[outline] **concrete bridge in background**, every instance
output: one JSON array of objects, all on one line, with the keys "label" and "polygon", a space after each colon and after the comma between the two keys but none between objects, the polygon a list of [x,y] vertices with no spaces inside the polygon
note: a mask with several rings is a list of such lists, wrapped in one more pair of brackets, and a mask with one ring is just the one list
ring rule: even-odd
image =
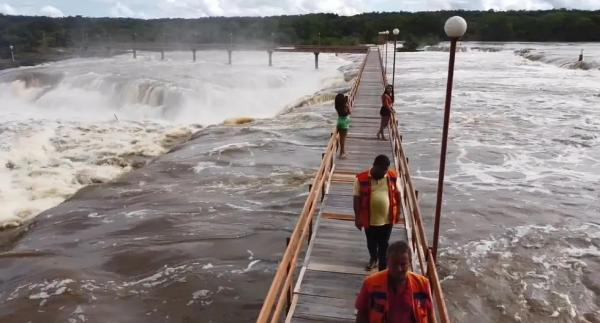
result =
[{"label": "concrete bridge in background", "polygon": [[91,51],[98,53],[99,51],[106,50],[106,55],[111,55],[116,52],[132,52],[133,58],[137,58],[137,52],[142,51],[161,52],[161,59],[165,59],[165,53],[171,51],[190,51],[192,55],[192,60],[196,62],[196,52],[204,50],[222,50],[227,52],[228,58],[228,64],[232,65],[232,53],[235,51],[265,51],[268,56],[268,65],[272,66],[273,63],[272,56],[274,52],[309,52],[314,54],[315,58],[315,69],[318,69],[318,57],[320,53],[367,53],[368,49],[367,45],[345,46],[303,45],[295,45],[277,46],[261,44],[257,45],[249,44],[214,43],[210,44],[186,43],[154,43],[121,42],[117,43],[106,43],[90,44],[81,48],[82,52]]}]

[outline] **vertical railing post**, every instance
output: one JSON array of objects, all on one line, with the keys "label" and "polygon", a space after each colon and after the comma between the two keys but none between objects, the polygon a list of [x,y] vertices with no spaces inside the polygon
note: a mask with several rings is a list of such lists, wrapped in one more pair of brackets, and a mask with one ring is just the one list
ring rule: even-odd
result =
[{"label": "vertical railing post", "polygon": [[310,245],[310,241],[312,240],[313,232],[313,221],[312,217],[310,221],[309,228],[308,239],[307,244]]},{"label": "vertical railing post", "polygon": [[[287,300],[286,307],[286,314],[290,312],[289,311],[291,307],[291,300],[292,296],[288,291],[291,290],[291,288],[289,288],[287,292],[286,290],[285,292],[287,293],[286,302]],[[291,263],[288,263],[287,268],[287,275],[290,275],[291,265]],[[290,240],[289,236],[287,239],[286,237],[286,250],[289,246]]]}]

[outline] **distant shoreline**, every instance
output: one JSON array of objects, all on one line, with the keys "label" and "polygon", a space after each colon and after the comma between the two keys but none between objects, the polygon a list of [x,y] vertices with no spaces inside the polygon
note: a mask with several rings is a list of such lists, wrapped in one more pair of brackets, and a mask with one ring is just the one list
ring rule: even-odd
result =
[{"label": "distant shoreline", "polygon": [[22,67],[35,66],[46,63],[60,61],[73,58],[88,57],[110,57],[127,52],[122,50],[114,50],[109,54],[105,51],[96,50],[83,51],[79,48],[68,47],[70,48],[49,48],[45,51],[33,52],[27,52],[15,53],[15,60],[14,64],[10,59],[0,59],[0,70]]}]

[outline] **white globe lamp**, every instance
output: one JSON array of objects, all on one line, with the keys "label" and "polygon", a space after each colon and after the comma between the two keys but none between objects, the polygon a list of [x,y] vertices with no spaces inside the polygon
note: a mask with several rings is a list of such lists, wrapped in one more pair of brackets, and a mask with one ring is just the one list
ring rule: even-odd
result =
[{"label": "white globe lamp", "polygon": [[453,16],[446,21],[444,28],[445,32],[449,38],[459,38],[463,36],[466,32],[467,28],[467,23],[464,18],[463,18],[459,16]]}]

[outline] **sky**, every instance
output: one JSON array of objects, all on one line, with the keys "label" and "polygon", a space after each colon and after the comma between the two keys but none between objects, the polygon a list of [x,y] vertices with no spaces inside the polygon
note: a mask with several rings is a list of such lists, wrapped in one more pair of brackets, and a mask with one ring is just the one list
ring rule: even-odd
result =
[{"label": "sky", "polygon": [[213,16],[263,16],[316,13],[325,12],[343,15],[352,15],[364,12],[381,11],[423,11],[457,9],[474,10],[543,10],[557,8],[579,9],[586,10],[600,10],[600,0],[0,0],[0,13],[14,15],[39,15],[55,17],[80,15],[95,17],[114,17],[159,18],[170,17],[193,18]]}]

